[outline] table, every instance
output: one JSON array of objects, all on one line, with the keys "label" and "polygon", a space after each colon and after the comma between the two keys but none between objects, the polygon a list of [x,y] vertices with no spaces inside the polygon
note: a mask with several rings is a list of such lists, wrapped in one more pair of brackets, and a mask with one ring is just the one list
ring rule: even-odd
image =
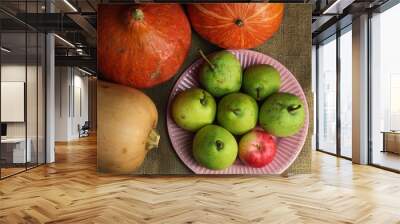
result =
[{"label": "table", "polygon": [[400,154],[400,131],[384,131],[380,133],[384,134],[383,135],[383,148],[382,152],[390,152],[398,154]]},{"label": "table", "polygon": [[[6,163],[11,163],[18,164],[22,163],[31,162],[31,148],[32,142],[30,138],[24,139],[26,138],[4,138],[6,139],[1,139],[2,151],[2,156],[4,159],[3,153],[3,151],[7,158],[8,154],[12,154],[12,159],[11,161],[11,157],[6,159]],[[27,145],[26,150],[25,152],[25,145]],[[10,146],[14,146],[11,149]]]}]

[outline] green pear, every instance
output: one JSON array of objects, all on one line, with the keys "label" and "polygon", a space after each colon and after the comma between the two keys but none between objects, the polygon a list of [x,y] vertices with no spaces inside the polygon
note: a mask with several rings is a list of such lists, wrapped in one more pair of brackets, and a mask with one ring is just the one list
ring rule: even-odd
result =
[{"label": "green pear", "polygon": [[301,99],[293,94],[287,93],[275,93],[267,98],[265,102],[261,105],[259,116],[259,121],[262,128],[269,133],[278,137],[287,137],[295,134],[303,127],[305,119],[305,112],[304,105]]},{"label": "green pear", "polygon": [[243,93],[232,93],[223,97],[218,104],[217,113],[217,117],[218,123],[232,133],[236,135],[244,134],[252,129],[256,126],[258,117],[258,106],[256,101],[251,97]]},{"label": "green pear", "polygon": [[202,89],[198,88],[191,88],[180,93],[175,97],[172,103],[171,115],[173,119],[179,127],[189,131],[195,131],[208,124],[213,123],[216,115],[216,103],[212,95],[206,91]]},{"label": "green pear", "polygon": [[245,71],[243,75],[243,85],[242,87],[244,92],[248,94],[258,101],[263,100],[270,95],[279,91],[281,83],[280,76],[279,72],[273,67],[269,65],[265,64],[258,64],[260,65],[255,65],[248,67]]},{"label": "green pear", "polygon": [[210,92],[213,96],[218,97],[225,95],[229,93],[237,92],[240,90],[242,82],[242,70],[241,65],[237,58],[231,53],[227,51],[221,51],[216,53],[212,55],[208,58],[200,51],[200,53],[205,61],[201,66],[199,76],[200,82],[205,89]]},{"label": "green pear", "polygon": [[232,165],[235,161],[238,153],[238,145],[235,138],[230,132],[223,128],[219,126],[215,125],[207,125],[200,129],[196,134],[194,138],[193,145],[193,155],[196,161],[203,166],[210,169],[218,170],[225,169]]}]

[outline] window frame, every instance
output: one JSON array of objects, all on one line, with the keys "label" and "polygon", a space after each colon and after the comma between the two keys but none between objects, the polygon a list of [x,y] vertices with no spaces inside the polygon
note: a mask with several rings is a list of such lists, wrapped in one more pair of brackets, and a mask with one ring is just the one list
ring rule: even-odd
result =
[{"label": "window frame", "polygon": [[[340,107],[341,103],[340,91],[341,71],[340,59],[341,61],[340,48],[340,37],[346,33],[352,31],[352,22],[341,29],[338,29],[335,33],[324,39],[318,42],[316,46],[316,54],[315,58],[316,64],[316,78],[315,76],[316,88],[315,100],[316,104],[316,117],[315,121],[316,129],[316,136],[315,140],[316,146],[316,151],[322,152],[331,155],[349,160],[352,160],[352,158],[342,155],[341,144],[341,119],[340,115],[341,109]],[[327,43],[331,41],[336,41],[336,102],[336,153],[329,152],[325,150],[320,148],[319,139],[319,129],[320,131],[319,122],[319,108],[318,104],[319,100],[319,91],[320,83],[319,76],[320,78],[319,71],[319,60],[320,58],[318,49],[322,43]]]}]

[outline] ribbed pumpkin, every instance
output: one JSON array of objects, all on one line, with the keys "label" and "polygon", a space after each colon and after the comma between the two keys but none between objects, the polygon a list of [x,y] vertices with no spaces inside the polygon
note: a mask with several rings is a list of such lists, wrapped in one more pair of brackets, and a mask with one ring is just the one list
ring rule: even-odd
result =
[{"label": "ribbed pumpkin", "polygon": [[191,31],[189,22],[181,6],[177,4],[138,4],[134,5],[99,5],[98,20],[98,69],[102,79],[137,88],[148,88],[166,81],[175,75],[185,59],[189,50],[191,41]]},{"label": "ribbed pumpkin", "polygon": [[192,26],[201,36],[212,43],[224,48],[238,49],[241,48],[253,48],[262,44],[267,40],[272,37],[275,32],[279,29],[284,13],[284,4],[278,3],[235,3],[223,4],[219,3],[217,4],[194,4],[188,5],[188,11]]}]

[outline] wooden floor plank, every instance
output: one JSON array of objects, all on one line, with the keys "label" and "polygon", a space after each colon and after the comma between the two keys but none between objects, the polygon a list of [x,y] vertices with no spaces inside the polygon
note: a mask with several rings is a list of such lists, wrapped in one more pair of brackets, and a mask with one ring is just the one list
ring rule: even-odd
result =
[{"label": "wooden floor plank", "polygon": [[313,173],[308,175],[298,175],[287,178],[274,176],[250,177],[246,176],[234,177],[173,177],[145,177],[117,176],[96,173],[96,142],[94,136],[66,144],[56,144],[56,163],[40,167],[0,181],[0,223],[211,223],[400,223],[400,175],[368,166],[353,165],[348,161],[317,152],[313,153]]}]

